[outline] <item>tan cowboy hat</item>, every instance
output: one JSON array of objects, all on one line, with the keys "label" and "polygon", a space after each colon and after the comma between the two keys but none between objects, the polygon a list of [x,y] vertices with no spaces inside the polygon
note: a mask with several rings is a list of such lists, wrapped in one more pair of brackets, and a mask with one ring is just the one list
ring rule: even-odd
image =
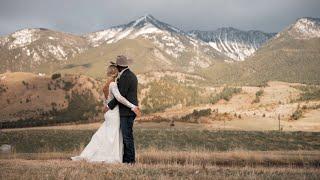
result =
[{"label": "tan cowboy hat", "polygon": [[116,62],[111,62],[111,64],[123,67],[125,67],[130,66],[128,65],[132,63],[132,59],[130,59],[123,55],[120,55],[116,57]]}]

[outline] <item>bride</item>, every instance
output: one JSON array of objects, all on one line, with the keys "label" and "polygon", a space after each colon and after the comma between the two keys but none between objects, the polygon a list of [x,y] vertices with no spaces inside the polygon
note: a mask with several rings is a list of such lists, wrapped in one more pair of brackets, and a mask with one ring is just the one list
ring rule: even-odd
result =
[{"label": "bride", "polygon": [[[79,156],[71,157],[72,160],[83,160],[91,162],[122,163],[123,153],[123,145],[122,134],[120,128],[120,118],[118,105],[112,110],[107,111],[104,115],[105,120],[99,129],[95,133],[92,137],[89,143],[81,153]],[[115,65],[110,65],[107,70],[107,74],[110,79],[106,83],[103,89],[104,95],[106,99],[105,104],[112,100],[114,97],[119,102],[123,104],[131,109],[134,109],[135,114],[139,117],[140,113],[139,108],[135,108],[136,106],[130,102],[120,94],[119,90],[115,81],[119,73]]]}]

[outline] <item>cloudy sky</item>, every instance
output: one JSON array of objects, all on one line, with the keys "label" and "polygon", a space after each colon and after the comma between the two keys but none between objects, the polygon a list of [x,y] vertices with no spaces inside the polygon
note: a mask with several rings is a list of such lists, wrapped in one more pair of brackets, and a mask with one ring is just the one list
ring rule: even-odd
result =
[{"label": "cloudy sky", "polygon": [[270,32],[278,32],[293,22],[300,17],[315,17],[320,18],[320,0],[0,0],[0,35],[4,35],[23,28],[38,27],[42,27],[62,31],[80,34],[104,29],[114,25],[124,24],[146,14],[151,14],[158,19],[175,26],[184,30],[191,30],[195,29],[204,30],[213,30],[220,27],[233,27],[245,30],[255,29]]}]

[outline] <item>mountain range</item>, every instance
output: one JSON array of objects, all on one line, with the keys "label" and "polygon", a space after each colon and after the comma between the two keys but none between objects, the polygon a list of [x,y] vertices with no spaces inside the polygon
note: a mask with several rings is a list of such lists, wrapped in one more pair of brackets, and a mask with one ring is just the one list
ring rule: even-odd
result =
[{"label": "mountain range", "polygon": [[[126,24],[83,35],[76,35],[42,28],[24,29],[0,38],[0,64],[0,100],[0,121],[13,122],[6,125],[23,126],[45,125],[40,119],[45,119],[46,123],[67,122],[94,118],[101,110],[101,89],[103,80],[106,76],[106,65],[118,55],[123,54],[133,59],[134,63],[129,67],[136,73],[139,80],[138,94],[142,110],[146,113],[160,112],[172,108],[197,105],[210,104],[220,91],[230,86],[266,86],[268,81],[282,81],[309,84],[320,84],[320,19],[314,18],[301,18],[294,22],[282,31],[276,34],[257,31],[243,31],[232,28],[223,28],[213,31],[195,31],[185,32],[175,27],[162,22],[148,14]],[[253,87],[257,90],[261,87]]]},{"label": "mountain range", "polygon": [[[174,70],[184,73],[199,74],[217,83],[244,81],[251,81],[251,78],[262,77],[258,80],[267,80],[274,77],[278,79],[297,81],[306,80],[306,76],[311,77],[310,82],[319,82],[318,73],[314,68],[318,67],[319,59],[319,18],[301,18],[279,33],[267,33],[259,31],[244,31],[233,28],[220,28],[214,31],[201,31],[197,30],[186,32],[166,23],[159,21],[151,15],[146,15],[123,25],[116,26],[103,30],[83,35],[74,35],[41,28],[21,30],[0,38],[0,72],[13,71],[23,71],[41,73],[51,73],[55,72],[70,73],[81,73],[97,78],[104,78],[105,64],[121,53],[128,56],[134,60],[132,67],[137,73],[146,73],[152,71]],[[281,73],[276,72],[278,65],[283,66]],[[297,67],[300,73],[294,73],[289,71],[297,71]],[[277,65],[279,61],[283,63]],[[302,65],[308,62],[306,66]]]}]

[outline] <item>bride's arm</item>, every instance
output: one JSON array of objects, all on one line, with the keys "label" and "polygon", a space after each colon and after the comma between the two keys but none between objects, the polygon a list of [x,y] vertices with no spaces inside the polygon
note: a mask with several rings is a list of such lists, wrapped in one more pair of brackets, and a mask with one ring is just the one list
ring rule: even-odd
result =
[{"label": "bride's arm", "polygon": [[112,94],[113,94],[117,101],[123,104],[129,108],[132,109],[136,108],[137,106],[129,102],[126,98],[121,95],[118,88],[116,83],[111,83],[110,86]]}]

